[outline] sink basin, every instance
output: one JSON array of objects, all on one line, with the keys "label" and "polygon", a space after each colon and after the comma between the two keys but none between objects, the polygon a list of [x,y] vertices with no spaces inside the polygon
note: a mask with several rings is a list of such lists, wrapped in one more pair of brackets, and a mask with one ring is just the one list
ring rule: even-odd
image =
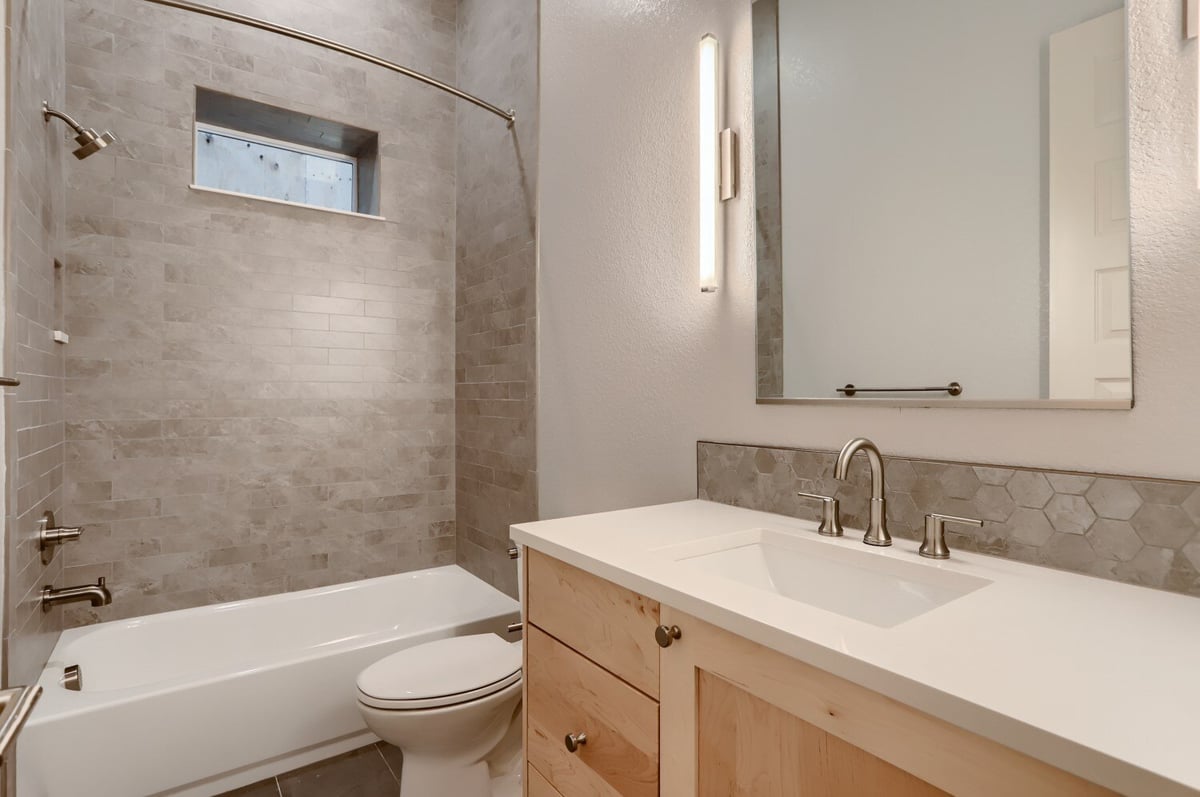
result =
[{"label": "sink basin", "polygon": [[738,583],[880,627],[892,627],[966,595],[991,583],[987,579],[951,572],[917,562],[910,563],[863,551],[858,551],[767,528],[757,528],[657,550],[673,559],[706,574]]}]

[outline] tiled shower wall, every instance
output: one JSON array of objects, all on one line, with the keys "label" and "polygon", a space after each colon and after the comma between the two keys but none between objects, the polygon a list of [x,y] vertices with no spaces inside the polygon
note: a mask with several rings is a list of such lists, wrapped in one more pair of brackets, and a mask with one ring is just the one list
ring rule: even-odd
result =
[{"label": "tiled shower wall", "polygon": [[20,378],[20,387],[5,388],[5,612],[6,684],[25,684],[35,680],[50,652],[62,623],[62,610],[42,613],[38,599],[43,584],[60,580],[62,557],[43,567],[35,541],[36,523],[45,510],[60,511],[63,500],[63,350],[51,340],[58,313],[55,259],[62,257],[64,213],[63,170],[67,156],[66,129],[56,122],[47,127],[40,112],[43,99],[62,106],[64,98],[63,0],[14,0],[8,3],[8,95],[5,235],[7,252],[3,311],[5,330],[3,374]]},{"label": "tiled shower wall", "polygon": [[[983,519],[984,528],[946,528],[950,549],[974,551],[1106,578],[1200,596],[1200,483],[1154,480],[1129,477],[885,457],[888,525],[894,537],[916,540],[922,536],[924,513],[936,512]],[[698,444],[698,494],[700,498],[818,521],[820,507],[796,496],[798,490],[835,496],[842,500],[842,519],[846,528],[865,529],[869,496],[869,474],[864,456],[857,456],[845,483],[832,478],[836,452],[775,448],[703,442]]]},{"label": "tiled shower wall", "polygon": [[458,81],[463,88],[518,110],[514,129],[463,102],[458,108],[456,338],[456,502],[458,563],[508,593],[516,595],[516,568],[506,555],[509,525],[536,519],[535,436],[535,168],[537,153],[537,63],[538,3],[534,0],[460,0],[458,14]]},{"label": "tiled shower wall", "polygon": [[[88,526],[83,541],[66,548],[66,583],[108,578],[115,603],[99,610],[75,603],[67,612],[71,625],[347,581],[454,561],[454,351],[455,101],[446,95],[378,68],[278,36],[134,0],[67,0],[68,107],[89,125],[112,128],[121,141],[109,151],[68,167],[68,222],[66,522]],[[196,84],[380,132],[383,222],[190,190],[193,104]],[[336,39],[454,82],[457,2],[450,0],[361,0],[350,10],[339,0],[226,0],[219,5]]]}]

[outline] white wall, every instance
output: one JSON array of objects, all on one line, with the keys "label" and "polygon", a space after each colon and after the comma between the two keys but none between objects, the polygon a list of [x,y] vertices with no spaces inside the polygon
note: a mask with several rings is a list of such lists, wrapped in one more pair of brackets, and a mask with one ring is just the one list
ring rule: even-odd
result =
[{"label": "white wall", "polygon": [[779,4],[780,112],[783,176],[784,396],[833,397],[840,385],[937,385],[959,380],[975,399],[1037,398],[1041,395],[1043,274],[1045,250],[1048,36],[1121,6],[1120,0],[1011,0],[1001,3],[946,3],[942,0],[781,0]]},{"label": "white wall", "polygon": [[1136,402],[1133,411],[992,410],[769,406],[755,405],[752,152],[744,151],[742,196],[728,206],[727,267],[721,292],[702,296],[696,278],[695,48],[701,34],[711,30],[721,38],[728,67],[728,120],[752,148],[749,0],[542,0],[540,211],[539,489],[543,517],[694,497],[696,439],[836,448],[852,435],[870,435],[889,453],[1200,480],[1200,193],[1196,186],[1196,46],[1182,41],[1182,0],[1131,0],[1132,192]]}]

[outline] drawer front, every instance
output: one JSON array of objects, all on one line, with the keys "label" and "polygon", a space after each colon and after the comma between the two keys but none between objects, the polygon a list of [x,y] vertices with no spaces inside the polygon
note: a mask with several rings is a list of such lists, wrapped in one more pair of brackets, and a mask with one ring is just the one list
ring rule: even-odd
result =
[{"label": "drawer front", "polygon": [[657,700],[659,692],[659,650],[653,634],[659,623],[659,603],[533,550],[529,550],[527,557],[527,620]]},{"label": "drawer front", "polygon": [[[528,655],[527,682],[528,761],[565,797],[593,796],[602,797],[656,797],[658,790],[659,753],[658,744],[658,703],[536,628],[529,628],[525,640]],[[568,734],[586,734],[586,741],[571,753],[565,741]]]},{"label": "drawer front", "polygon": [[561,793],[556,790],[533,766],[527,766],[527,797],[562,797]]}]

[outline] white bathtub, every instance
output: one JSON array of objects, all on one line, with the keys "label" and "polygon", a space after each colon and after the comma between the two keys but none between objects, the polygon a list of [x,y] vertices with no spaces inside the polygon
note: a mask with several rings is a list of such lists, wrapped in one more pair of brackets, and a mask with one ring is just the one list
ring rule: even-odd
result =
[{"label": "white bathtub", "polygon": [[[518,603],[454,565],[340,585],[73,629],[62,635],[41,678],[44,694],[20,738],[17,767],[19,797],[145,797],[149,795],[212,795],[375,741],[362,722],[356,704],[355,677],[364,666],[394,651],[432,639],[489,631],[504,634],[506,624],[518,618]],[[84,691],[67,691],[60,683],[65,665],[81,665]]]}]

